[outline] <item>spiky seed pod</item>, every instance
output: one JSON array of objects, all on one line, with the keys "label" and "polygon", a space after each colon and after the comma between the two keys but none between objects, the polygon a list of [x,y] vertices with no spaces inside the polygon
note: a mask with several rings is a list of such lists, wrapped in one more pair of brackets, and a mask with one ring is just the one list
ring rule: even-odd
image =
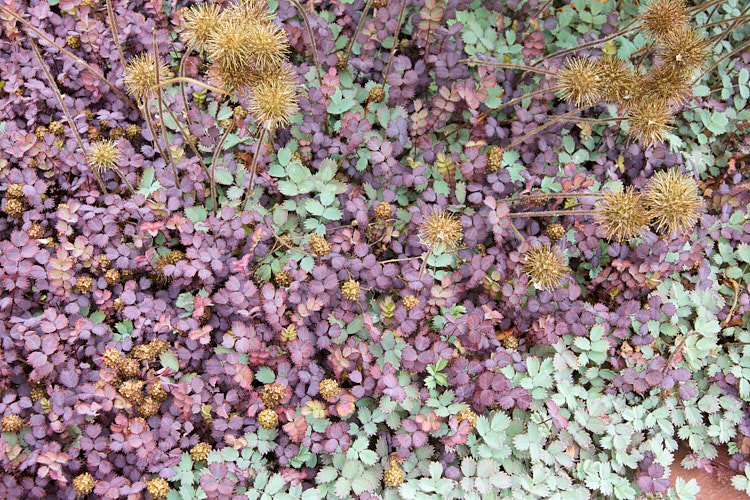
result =
[{"label": "spiky seed pod", "polygon": [[23,420],[19,415],[11,414],[7,415],[0,420],[0,428],[4,432],[16,432],[22,429],[24,424]]},{"label": "spiky seed pod", "polygon": [[285,126],[289,123],[291,117],[298,109],[297,105],[299,88],[296,72],[291,65],[285,64],[273,71],[269,71],[259,83],[251,87],[247,93],[247,103],[246,108],[254,120],[259,124],[271,130]]},{"label": "spiky seed pod", "polygon": [[200,442],[193,446],[189,452],[191,457],[194,462],[205,461],[207,458],[211,450],[211,446],[207,443],[203,442]]},{"label": "spiky seed pod", "polygon": [[143,388],[144,382],[139,380],[127,380],[121,384],[118,390],[120,394],[128,400],[132,405],[137,406],[143,403],[144,397],[142,390]]},{"label": "spiky seed pod", "polygon": [[692,93],[692,89],[691,84],[683,73],[671,66],[666,64],[653,69],[642,78],[634,94],[633,101],[659,100],[673,106],[678,106],[687,102]]},{"label": "spiky seed pod", "polygon": [[73,487],[76,494],[82,496],[87,495],[92,492],[95,485],[95,481],[93,477],[90,473],[86,472],[75,477],[73,481]]},{"label": "spiky seed pod", "polygon": [[34,239],[38,240],[44,237],[44,229],[42,225],[38,223],[33,222],[27,231],[27,235],[28,235],[30,239]]},{"label": "spiky seed pod", "polygon": [[565,234],[565,230],[562,224],[554,223],[547,226],[545,232],[550,239],[556,241],[562,238]]},{"label": "spiky seed pod", "polygon": [[606,55],[596,61],[594,68],[599,78],[599,87],[602,99],[606,102],[621,105],[626,105],[635,94],[638,81],[634,72],[625,62],[615,56]]},{"label": "spiky seed pod", "polygon": [[161,380],[155,380],[148,388],[148,393],[150,397],[159,402],[163,402],[168,398],[168,394],[164,388],[163,384]]},{"label": "spiky seed pod", "polygon": [[105,366],[109,368],[117,370],[124,359],[121,353],[117,349],[113,348],[106,348],[102,356],[102,361]]},{"label": "spiky seed pod", "polygon": [[463,229],[460,220],[455,217],[444,210],[438,210],[426,217],[420,226],[419,231],[419,237],[420,241],[435,253],[440,253],[457,247],[463,237]]},{"label": "spiky seed pod", "polygon": [[644,191],[644,199],[650,215],[654,220],[657,231],[663,231],[669,234],[679,232],[684,234],[694,227],[705,208],[703,199],[699,194],[697,185],[693,179],[673,169],[665,171],[658,172],[651,178]]},{"label": "spiky seed pod", "polygon": [[661,42],[660,45],[659,55],[663,58],[664,64],[668,65],[689,78],[696,72],[702,69],[705,65],[708,59],[710,51],[710,43],[706,40],[704,36],[688,26],[684,26],[676,29],[667,34]]},{"label": "spiky seed pod", "polygon": [[141,126],[134,124],[129,124],[125,129],[125,137],[130,140],[135,140],[141,136]]},{"label": "spiky seed pod", "polygon": [[85,276],[78,277],[74,286],[74,289],[77,293],[82,294],[90,293],[93,289],[93,281],[89,276]]},{"label": "spiky seed pod", "polygon": [[459,423],[467,420],[472,428],[476,425],[477,419],[477,415],[472,410],[468,409],[463,409],[456,413],[456,417]]},{"label": "spiky seed pod", "polygon": [[160,403],[156,400],[150,396],[147,396],[139,407],[139,413],[145,418],[149,418],[157,414],[160,408]]},{"label": "spiky seed pod", "polygon": [[502,163],[504,155],[504,149],[498,146],[494,146],[489,149],[487,156],[487,172],[493,173],[499,171],[502,167]]},{"label": "spiky seed pod", "polygon": [[116,269],[110,269],[105,273],[104,278],[107,284],[113,286],[119,283],[121,278],[119,271]]},{"label": "spiky seed pod", "polygon": [[221,9],[217,4],[211,3],[209,4],[199,4],[191,6],[182,16],[185,23],[185,27],[181,34],[182,41],[187,45],[191,45],[197,50],[202,53],[212,34],[219,24],[221,15]]},{"label": "spiky seed pod", "polygon": [[[132,58],[126,65],[123,81],[126,87],[127,93],[141,99],[147,98],[151,93],[151,88],[155,86],[157,82],[155,71],[155,60],[153,55],[149,53],[141,53]],[[168,76],[168,69],[166,65],[160,63],[159,70],[159,80],[162,81],[166,80]]]},{"label": "spiky seed pod", "polygon": [[137,359],[127,358],[122,360],[122,361],[118,367],[118,374],[124,379],[136,377],[140,371],[140,367]]},{"label": "spiky seed pod", "polygon": [[155,500],[161,500],[167,497],[169,493],[170,489],[168,482],[162,478],[158,477],[146,482],[146,486],[148,494]]},{"label": "spiky seed pod", "polygon": [[158,357],[169,349],[169,343],[166,339],[157,338],[152,340],[149,345],[154,349],[155,357]]},{"label": "spiky seed pod", "polygon": [[391,463],[389,467],[384,470],[383,476],[383,480],[386,487],[393,488],[397,488],[403,483],[404,477],[404,473],[402,469],[397,465],[395,463]]},{"label": "spiky seed pod", "polygon": [[56,136],[62,136],[64,133],[64,125],[61,123],[56,121],[52,121],[49,125],[49,131]]},{"label": "spiky seed pod", "polygon": [[408,295],[402,298],[402,304],[407,311],[409,311],[415,307],[419,306],[419,299],[413,295]]},{"label": "spiky seed pod", "polygon": [[18,199],[13,198],[11,199],[6,199],[4,210],[6,214],[10,217],[15,218],[20,218],[24,213],[24,207],[23,202]]},{"label": "spiky seed pod", "polygon": [[9,185],[9,186],[6,192],[6,197],[9,198],[20,199],[25,198],[23,191],[23,184],[17,183]]},{"label": "spiky seed pod", "polygon": [[595,61],[585,58],[579,57],[573,57],[568,59],[562,69],[558,70],[556,88],[558,96],[579,107],[592,104],[601,98],[601,82],[600,77],[596,69],[596,65]]},{"label": "spiky seed pod", "polygon": [[325,238],[321,236],[313,233],[310,237],[309,244],[311,251],[316,255],[322,257],[328,255],[330,252],[330,245]]},{"label": "spiky seed pod", "polygon": [[332,398],[338,396],[341,390],[337,381],[332,379],[325,379],[320,382],[319,387],[319,392],[323,398],[327,399]]},{"label": "spiky seed pod", "polygon": [[629,108],[628,112],[629,116],[627,121],[629,125],[628,135],[634,138],[641,144],[647,147],[653,144],[663,142],[665,136],[672,127],[672,110],[668,103],[659,99],[647,99],[633,102]]},{"label": "spiky seed pod", "polygon": [[360,293],[360,286],[358,282],[351,279],[343,283],[341,287],[342,293],[345,299],[352,300],[358,300]]},{"label": "spiky seed pod", "polygon": [[519,345],[519,341],[517,337],[511,335],[509,336],[504,338],[501,342],[504,348],[508,350],[515,350],[517,349]]},{"label": "spiky seed pod", "polygon": [[38,126],[35,131],[36,136],[39,141],[43,141],[45,137],[46,134],[50,132],[48,128],[45,126]]},{"label": "spiky seed pod", "polygon": [[642,195],[631,186],[622,191],[609,191],[598,201],[595,207],[595,222],[604,229],[607,238],[622,241],[627,241],[641,236],[648,226],[650,219],[645,206],[645,201]]},{"label": "spiky seed pod", "polygon": [[274,410],[286,396],[286,387],[279,383],[274,383],[272,384],[266,384],[262,389],[260,395],[262,401],[266,408]]},{"label": "spiky seed pod", "polygon": [[383,220],[387,220],[392,216],[393,210],[392,206],[387,202],[379,202],[375,209],[374,214],[377,219]]},{"label": "spiky seed pod", "polygon": [[275,428],[278,424],[278,416],[274,410],[270,409],[265,409],[260,411],[257,418],[259,425],[263,428],[269,430]]},{"label": "spiky seed pod", "polygon": [[115,127],[110,131],[109,136],[110,140],[117,140],[123,137],[124,137],[125,133],[124,129],[121,127]]},{"label": "spiky seed pod", "polygon": [[286,32],[281,26],[268,22],[258,22],[250,24],[248,28],[247,39],[248,47],[250,51],[250,59],[252,68],[259,71],[265,71],[277,68],[287,59],[290,47],[287,41]]},{"label": "spiky seed pod", "polygon": [[544,245],[538,245],[530,248],[525,255],[523,269],[534,286],[540,289],[552,291],[559,286],[562,279],[568,271],[565,258],[558,248],[546,244]]},{"label": "spiky seed pod", "polygon": [[374,103],[378,103],[382,102],[385,98],[385,92],[383,86],[379,85],[374,85],[369,91],[368,97],[368,101]]},{"label": "spiky seed pod", "polygon": [[121,151],[118,145],[112,139],[107,139],[96,142],[92,145],[87,153],[87,159],[90,166],[101,174],[104,171],[117,168],[117,164],[120,159],[120,155]]},{"label": "spiky seed pod", "polygon": [[282,270],[274,274],[274,280],[278,286],[283,287],[288,287],[292,283],[292,279],[288,271]]},{"label": "spiky seed pod", "polygon": [[209,60],[220,64],[227,70],[245,72],[251,69],[252,56],[250,52],[248,26],[253,20],[239,15],[234,11],[228,9],[221,14],[218,24],[209,33],[204,47],[208,53]]},{"label": "spiky seed pod", "polygon": [[658,39],[663,39],[671,32],[682,27],[688,27],[690,20],[690,14],[684,0],[654,0],[647,6],[645,10],[639,17],[641,24],[641,29],[649,35]]},{"label": "spiky seed pod", "polygon": [[76,34],[71,34],[66,37],[66,45],[71,48],[73,49],[77,49],[81,47],[81,40],[80,35]]}]

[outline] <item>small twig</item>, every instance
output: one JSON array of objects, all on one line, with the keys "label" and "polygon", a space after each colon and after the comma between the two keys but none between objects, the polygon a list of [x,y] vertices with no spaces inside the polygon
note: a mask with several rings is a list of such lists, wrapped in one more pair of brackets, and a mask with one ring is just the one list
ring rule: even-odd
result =
[{"label": "small twig", "polygon": [[574,216],[587,215],[594,215],[599,212],[595,210],[581,210],[577,211],[561,210],[552,210],[548,211],[527,212],[519,213],[511,213],[506,216],[510,218],[525,217],[534,217],[557,216],[566,216],[570,215]]},{"label": "small twig", "polygon": [[[163,117],[163,110],[162,91],[159,87],[156,93],[157,97],[160,125],[161,123],[161,131],[163,134],[168,161],[173,171],[175,187],[179,187],[179,178],[167,137],[167,129]],[[154,63],[155,80],[158,88],[160,78],[158,46],[156,30],[154,30],[153,35]]]},{"label": "small twig", "polygon": [[[313,60],[315,65],[320,89],[324,88],[323,87],[322,72],[317,53],[317,45],[315,40],[315,36],[304,8],[302,6],[297,0],[289,0],[295,6],[302,16],[304,22],[310,39],[311,51],[313,56]],[[324,131],[327,136],[329,133],[327,112],[324,119]]]},{"label": "small twig", "polygon": [[385,72],[383,76],[383,85],[387,85],[387,80],[392,64],[397,47],[401,28],[405,11],[407,0],[403,0],[400,11],[398,22],[394,36],[391,50],[387,67]]},{"label": "small twig", "polygon": [[111,0],[106,0],[107,13],[111,31],[113,36],[114,42],[118,51],[119,56],[124,70],[126,66],[126,62],[125,58],[119,39],[117,27],[113,10]]},{"label": "small twig", "polygon": [[555,198],[567,198],[590,197],[597,197],[604,196],[604,193],[584,192],[579,193],[535,193],[506,198],[499,201],[502,202],[531,201],[541,200]]},{"label": "small twig", "polygon": [[352,52],[354,44],[359,33],[362,28],[364,21],[369,10],[374,0],[367,0],[367,2],[361,16],[356,30],[353,34],[348,46],[345,56],[344,60],[348,62]]},{"label": "small twig", "polygon": [[150,88],[148,92],[153,92],[157,90],[162,87],[169,85],[173,83],[182,82],[192,83],[200,86],[206,89],[226,95],[231,95],[231,93],[226,91],[210,85],[188,77],[176,77],[164,81]]},{"label": "small twig", "polygon": [[249,198],[252,191],[252,186],[255,174],[257,167],[258,158],[260,154],[260,150],[263,140],[265,136],[266,129],[265,127],[261,127],[258,140],[256,144],[255,153],[252,159],[250,167],[250,176],[248,188],[246,192],[241,206],[241,210],[243,210]]},{"label": "small twig", "polygon": [[500,63],[488,61],[484,61],[476,60],[472,58],[462,60],[458,61],[458,64],[464,63],[469,64],[484,65],[501,68],[515,69],[520,70],[529,71],[537,73],[549,75],[554,77],[558,76],[556,72],[541,69],[523,65],[508,63]]},{"label": "small twig", "polygon": [[510,221],[510,225],[513,230],[522,242],[525,242],[526,240],[517,229],[513,223],[511,222]]},{"label": "small twig", "polygon": [[[184,78],[185,67],[185,63],[187,58],[192,51],[193,47],[193,44],[188,44],[185,48],[185,52],[181,57],[180,62],[178,68],[178,78]],[[184,80],[180,80],[179,85],[181,97],[183,102],[185,118],[187,124],[189,129],[191,122],[188,115],[188,105],[187,98],[185,93]]]},{"label": "small twig", "polygon": [[218,144],[214,152],[212,159],[210,179],[211,185],[211,189],[210,189],[214,213],[218,212],[217,198],[218,194],[216,185],[215,174],[216,164],[223,147],[223,145],[232,130],[232,127],[227,127]]},{"label": "small twig", "polygon": [[426,255],[423,260],[422,264],[420,268],[419,277],[419,282],[422,279],[424,272],[426,268],[427,262],[430,257],[431,256],[433,251],[433,247],[430,247]]}]

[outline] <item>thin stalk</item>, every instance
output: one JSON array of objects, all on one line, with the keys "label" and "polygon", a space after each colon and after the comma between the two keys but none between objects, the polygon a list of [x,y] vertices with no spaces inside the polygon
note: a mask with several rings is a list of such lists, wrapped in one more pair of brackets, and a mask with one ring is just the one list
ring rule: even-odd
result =
[{"label": "thin stalk", "polygon": [[[735,17],[716,21],[699,26],[702,29],[708,28],[730,22],[737,23],[750,17],[747,13],[748,9],[750,9],[749,5],[740,15]],[[734,28],[736,26],[732,25],[723,34],[725,37],[726,32]]]},{"label": "thin stalk", "polygon": [[117,50],[124,70],[126,66],[126,62],[124,54],[121,46],[119,42],[119,37],[114,14],[112,6],[111,0],[106,0],[107,14],[110,27]]},{"label": "thin stalk", "polygon": [[[42,56],[36,43],[27,31],[26,34],[37,59],[49,83],[55,94],[71,128],[82,152],[85,157],[86,151],[71,115],[64,101],[57,85],[43,60]],[[104,194],[107,195],[108,193],[100,176],[96,169],[92,168],[92,171]]]},{"label": "thin stalk", "polygon": [[510,223],[510,225],[513,230],[522,242],[525,242],[526,240],[517,229],[513,223],[509,221]]},{"label": "thin stalk", "polygon": [[[161,145],[159,141],[159,135],[156,134],[155,128],[153,124],[153,119],[151,115],[148,102],[144,100],[142,107],[144,115],[146,118],[147,125],[152,136],[154,143],[165,163],[169,163],[168,158]],[[160,126],[164,127],[163,122]]]},{"label": "thin stalk", "polygon": [[617,122],[624,121],[628,119],[624,117],[615,117],[595,119],[591,118],[577,117],[575,118],[565,118],[560,121],[578,121],[590,123],[598,123]]},{"label": "thin stalk", "polygon": [[584,197],[600,197],[605,195],[603,193],[584,192],[580,193],[537,193],[512,197],[499,200],[502,202],[531,201],[550,199],[556,199],[554,198],[562,199]]},{"label": "thin stalk", "polygon": [[608,41],[615,39],[638,29],[638,26],[632,26],[637,23],[637,20],[633,20],[618,32],[603,38],[586,43],[570,48],[561,50],[544,56],[531,64],[532,66],[536,66],[549,59],[569,54],[585,48],[595,47]]},{"label": "thin stalk", "polygon": [[[315,36],[304,8],[302,6],[297,0],[290,0],[300,13],[305,24],[310,40],[311,49],[319,83],[319,87],[322,89],[323,84],[321,67],[318,58],[317,49],[317,45],[315,40]],[[327,136],[329,133],[327,113],[324,120],[324,131]]]},{"label": "thin stalk", "polygon": [[488,61],[482,61],[476,60],[472,58],[462,60],[458,61],[458,64],[464,63],[469,64],[484,65],[501,68],[505,68],[521,70],[544,74],[557,77],[557,73],[550,71],[523,65],[508,63],[499,63]]},{"label": "thin stalk", "polygon": [[[161,87],[156,91],[159,115],[159,119],[162,126],[161,129],[164,139],[166,151],[169,163],[173,171],[175,187],[179,187],[179,178],[167,137],[167,129],[163,117],[163,101]],[[158,87],[160,78],[159,71],[159,59],[157,38],[156,34],[156,30],[153,31],[154,64],[155,80]]]},{"label": "thin stalk", "polygon": [[556,216],[566,216],[571,215],[575,216],[584,215],[594,215],[599,212],[595,210],[580,210],[576,211],[564,210],[552,210],[548,211],[527,212],[519,213],[511,213],[506,216],[510,218],[529,217],[543,217],[547,216],[551,217]]},{"label": "thin stalk", "polygon": [[169,106],[166,106],[166,110],[175,122],[186,143],[189,145],[193,152],[196,156],[203,170],[206,175],[206,177],[210,179],[210,173],[195,145],[188,131],[185,130],[179,122]]},{"label": "thin stalk", "polygon": [[600,101],[591,104],[571,111],[562,115],[556,116],[549,121],[541,125],[535,129],[531,132],[517,139],[503,149],[509,150],[521,143],[528,138],[547,128],[557,122],[563,119],[582,111],[592,107],[600,103]]},{"label": "thin stalk", "polygon": [[400,11],[398,22],[395,33],[387,67],[383,77],[383,85],[387,84],[387,78],[390,72],[391,67],[396,50],[398,45],[398,41],[402,24],[406,6],[407,0],[403,0]]},{"label": "thin stalk", "polygon": [[421,280],[423,275],[426,268],[427,262],[430,257],[431,256],[433,251],[433,247],[431,246],[428,251],[424,259],[420,268],[419,277],[420,282]]},{"label": "thin stalk", "polygon": [[210,189],[213,207],[214,212],[216,213],[218,209],[217,204],[217,190],[215,178],[215,170],[216,164],[224,143],[231,132],[233,127],[228,127],[225,131],[220,140],[215,150],[212,158],[211,173],[210,175],[211,189]]},{"label": "thin stalk", "polygon": [[[180,60],[178,68],[178,78],[184,78],[185,64],[187,58],[193,49],[193,44],[188,44],[185,49],[185,51]],[[180,80],[179,84],[180,92],[181,97],[183,102],[185,118],[188,127],[188,129],[191,123],[188,115],[188,104],[184,86],[185,81]]]},{"label": "thin stalk", "polygon": [[717,6],[726,0],[711,0],[711,1],[698,5],[688,10],[692,14],[696,14],[713,6]]},{"label": "thin stalk", "polygon": [[260,130],[259,137],[256,146],[255,153],[252,160],[250,167],[250,176],[248,188],[246,192],[241,206],[241,210],[243,210],[249,200],[250,195],[252,191],[252,186],[257,166],[258,158],[260,154],[260,149],[267,129],[263,126]]},{"label": "thin stalk", "polygon": [[164,81],[159,83],[159,84],[149,88],[149,92],[153,92],[157,90],[162,87],[169,85],[173,83],[182,82],[192,83],[200,86],[206,89],[226,95],[231,95],[231,93],[221,89],[212,86],[191,78],[187,77],[176,77]]},{"label": "thin stalk", "polygon": [[6,13],[21,23],[25,25],[27,29],[32,31],[39,37],[57,49],[88,70],[92,74],[103,82],[136,112],[140,112],[140,109],[114,85],[108,81],[105,77],[84,61],[56,43],[46,34],[12,11],[1,5],[0,10]]},{"label": "thin stalk", "polygon": [[119,168],[115,166],[113,169],[119,176],[124,182],[130,191],[132,196],[134,193],[135,195],[135,191],[133,187]]},{"label": "thin stalk", "polygon": [[720,58],[712,64],[709,68],[704,71],[695,79],[693,81],[691,85],[694,85],[707,74],[714,70],[720,63],[738,53],[743,51],[750,46],[750,41],[744,43],[744,44],[725,55]]},{"label": "thin stalk", "polygon": [[365,19],[368,12],[374,0],[368,0],[363,11],[356,30],[353,34],[348,46],[346,53],[345,60],[347,63],[350,57],[353,47],[357,37],[361,30]]}]

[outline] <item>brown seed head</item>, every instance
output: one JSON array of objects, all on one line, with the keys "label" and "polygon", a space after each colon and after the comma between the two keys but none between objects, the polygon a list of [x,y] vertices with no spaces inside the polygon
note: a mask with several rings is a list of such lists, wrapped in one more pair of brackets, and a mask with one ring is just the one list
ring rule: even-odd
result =
[{"label": "brown seed head", "polygon": [[90,277],[86,276],[81,276],[77,278],[74,288],[77,293],[83,294],[90,293],[93,288],[93,281]]},{"label": "brown seed head", "polygon": [[112,369],[117,369],[124,359],[121,353],[117,349],[113,348],[107,348],[104,352],[102,356],[102,361],[105,366]]},{"label": "brown seed head", "polygon": [[132,405],[137,406],[143,402],[144,396],[142,391],[144,382],[139,380],[127,380],[121,384],[118,390],[122,396],[126,398]]},{"label": "brown seed head", "polygon": [[154,351],[156,357],[158,357],[169,349],[169,342],[166,340],[161,338],[157,338],[152,340],[149,344]]},{"label": "brown seed head", "polygon": [[627,104],[634,94],[636,90],[637,79],[634,72],[625,62],[614,56],[605,55],[595,63],[595,70],[599,78],[599,86],[601,94],[601,98],[606,102],[621,105]]},{"label": "brown seed head", "polygon": [[19,218],[23,215],[24,211],[24,207],[23,202],[18,199],[13,198],[9,199],[6,199],[4,209],[5,213],[10,217],[15,218]]},{"label": "brown seed head", "polygon": [[309,244],[311,251],[316,255],[322,257],[328,255],[330,252],[330,245],[324,237],[313,233],[310,237]]},{"label": "brown seed head", "polygon": [[120,281],[120,272],[116,269],[109,269],[105,274],[104,278],[107,283],[112,286],[118,284]]},{"label": "brown seed head", "polygon": [[663,231],[669,234],[677,232],[685,233],[694,227],[705,208],[703,198],[699,195],[697,183],[688,176],[674,169],[665,171],[657,172],[650,180],[644,191],[644,197],[649,213],[654,220],[657,231]]},{"label": "brown seed head", "polygon": [[131,140],[135,140],[141,136],[141,126],[134,124],[129,124],[125,129],[125,137]]},{"label": "brown seed head", "polygon": [[48,128],[45,126],[38,126],[35,130],[35,134],[37,138],[39,141],[43,141],[45,137],[46,133],[50,132]]},{"label": "brown seed head", "polygon": [[93,477],[90,473],[86,472],[75,477],[73,483],[74,490],[76,494],[81,496],[88,495],[93,489],[95,485],[95,481]]},{"label": "brown seed head", "polygon": [[382,102],[385,98],[385,92],[383,86],[379,85],[375,85],[369,90],[368,99],[369,102],[378,103]]},{"label": "brown seed head", "polygon": [[683,0],[654,0],[647,6],[645,10],[639,17],[641,21],[641,27],[647,34],[658,39],[662,39],[669,33],[682,27],[688,27],[690,20],[690,14]]},{"label": "brown seed head", "polygon": [[343,297],[349,300],[358,300],[360,293],[360,286],[358,282],[354,280],[350,279],[342,284],[341,288]]},{"label": "brown seed head", "polygon": [[460,220],[443,210],[439,210],[426,217],[420,227],[419,236],[420,241],[435,253],[440,253],[457,247],[463,237],[463,230]]},{"label": "brown seed head", "polygon": [[419,305],[419,299],[413,295],[408,295],[402,298],[402,304],[407,311],[409,311],[415,307]]},{"label": "brown seed head", "polygon": [[295,70],[290,64],[285,64],[275,70],[267,72],[259,83],[251,87],[247,93],[247,106],[245,106],[249,113],[256,122],[270,130],[287,125],[292,115],[296,112],[299,87]]},{"label": "brown seed head", "polygon": [[49,131],[55,135],[56,136],[62,136],[64,133],[64,125],[61,123],[56,121],[52,121],[49,125]]},{"label": "brown seed head", "polygon": [[404,471],[393,462],[389,467],[384,470],[383,476],[383,480],[386,487],[393,488],[397,488],[403,483],[404,477]]},{"label": "brown seed head", "polygon": [[488,150],[487,157],[487,172],[493,173],[499,171],[502,167],[502,163],[504,155],[504,149],[498,146],[493,146]]},{"label": "brown seed head", "polygon": [[208,443],[200,442],[191,448],[190,453],[192,460],[196,462],[201,461],[205,461],[211,451],[211,447]]},{"label": "brown seed head", "polygon": [[25,197],[22,190],[23,188],[23,184],[18,183],[14,184],[10,184],[6,192],[6,197],[8,198],[21,199]]},{"label": "brown seed head", "polygon": [[146,486],[148,494],[155,500],[161,500],[167,497],[169,493],[170,489],[168,482],[162,478],[158,477],[146,482]]},{"label": "brown seed head", "polygon": [[147,396],[139,407],[139,414],[145,418],[149,418],[157,414],[160,408],[160,403],[151,396]]},{"label": "brown seed head", "polygon": [[270,409],[265,409],[259,412],[257,419],[260,426],[265,429],[271,429],[275,428],[278,424],[278,416],[274,410]]},{"label": "brown seed head", "polygon": [[40,239],[44,237],[44,229],[42,225],[38,223],[33,222],[27,231],[27,235],[28,235],[30,239]]},{"label": "brown seed head", "polygon": [[340,391],[339,385],[337,381],[332,379],[325,379],[320,382],[319,387],[319,392],[323,398],[328,399],[333,398],[339,395]]},{"label": "brown seed head", "polygon": [[168,398],[168,394],[164,388],[162,381],[157,379],[156,381],[152,382],[148,389],[148,394],[158,402],[164,401]]},{"label": "brown seed head", "polygon": [[194,5],[187,9],[183,15],[185,27],[180,36],[185,44],[194,46],[198,51],[202,53],[212,34],[217,27],[219,23],[221,15],[221,8],[216,4],[211,3],[207,4],[200,4]]},{"label": "brown seed head", "polygon": [[543,290],[547,290],[551,291],[560,286],[561,281],[568,271],[565,258],[558,248],[546,244],[532,247],[527,251],[524,261],[523,269],[534,286]]},{"label": "brown seed head", "polygon": [[476,424],[477,420],[477,416],[472,410],[468,409],[462,409],[455,415],[459,423],[463,421],[468,421],[472,429]]},{"label": "brown seed head", "polygon": [[683,26],[674,30],[669,33],[661,40],[659,54],[663,59],[665,64],[683,75],[687,78],[691,78],[695,73],[704,67],[708,59],[710,51],[710,45],[703,35],[688,26]]},{"label": "brown seed head", "polygon": [[508,350],[515,350],[519,347],[519,342],[518,338],[512,335],[508,335],[510,336],[505,337],[501,342],[504,348]]},{"label": "brown seed head", "polygon": [[640,144],[647,147],[653,144],[663,142],[665,136],[672,127],[672,110],[668,103],[660,99],[644,99],[632,103],[628,110],[629,116],[627,121],[630,127],[628,133],[632,137],[636,139]]},{"label": "brown seed head", "polygon": [[273,383],[271,384],[267,384],[262,388],[260,396],[263,403],[268,409],[275,409],[286,396],[286,387],[279,383]]},{"label": "brown seed head", "polygon": [[393,212],[392,206],[387,202],[380,202],[376,207],[374,213],[376,218],[382,220],[386,220],[390,218]]},{"label": "brown seed head", "polygon": [[81,40],[80,35],[76,34],[71,34],[73,35],[68,35],[66,38],[66,45],[71,48],[73,49],[77,49],[81,47]]},{"label": "brown seed head", "polygon": [[665,64],[656,68],[652,68],[640,81],[634,94],[633,101],[656,100],[660,100],[672,106],[678,106],[687,102],[692,92],[692,88],[690,82],[684,73],[667,64]]},{"label": "brown seed head", "polygon": [[100,173],[104,171],[117,168],[117,164],[120,159],[120,155],[121,151],[118,145],[112,139],[105,139],[97,142],[93,144],[87,153],[87,159],[90,166],[95,170]]},{"label": "brown seed head", "polygon": [[603,228],[608,238],[620,241],[627,241],[638,237],[647,229],[650,219],[645,206],[643,196],[631,186],[624,190],[607,192],[596,205],[596,212],[595,219],[598,225]]},{"label": "brown seed head", "polygon": [[278,286],[283,287],[287,287],[292,283],[292,279],[288,271],[282,270],[274,274],[274,280]]},{"label": "brown seed head", "polygon": [[16,432],[22,429],[24,424],[23,419],[19,416],[14,414],[10,414],[3,417],[0,421],[0,429],[4,432]]},{"label": "brown seed head", "polygon": [[[128,94],[144,99],[151,94],[151,88],[157,84],[156,69],[154,56],[149,53],[143,53],[134,57],[127,63],[123,79]],[[159,67],[159,81],[164,81],[168,76],[168,70],[166,65],[162,64]]]},{"label": "brown seed head", "polygon": [[550,239],[556,241],[562,238],[565,234],[565,230],[562,225],[557,223],[553,223],[546,227],[545,232]]},{"label": "brown seed head", "polygon": [[572,57],[566,61],[564,67],[557,72],[557,82],[556,86],[558,95],[570,103],[574,104],[579,107],[590,105],[600,99],[601,95],[601,86],[600,77],[596,69],[596,63],[592,60],[580,57]]},{"label": "brown seed head", "polygon": [[140,367],[139,363],[137,359],[127,358],[122,360],[118,367],[117,366],[118,373],[123,379],[132,378],[136,377],[140,371]]}]

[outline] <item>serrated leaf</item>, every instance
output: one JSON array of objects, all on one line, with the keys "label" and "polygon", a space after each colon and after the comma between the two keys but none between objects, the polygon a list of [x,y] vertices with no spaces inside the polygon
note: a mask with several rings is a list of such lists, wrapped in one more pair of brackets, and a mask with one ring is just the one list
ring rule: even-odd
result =
[{"label": "serrated leaf", "polygon": [[275,374],[269,367],[263,366],[256,371],[255,375],[255,379],[264,384],[269,384],[273,382],[276,378]]},{"label": "serrated leaf", "polygon": [[167,350],[160,355],[160,361],[163,367],[169,368],[175,372],[179,372],[179,363],[177,358],[175,354],[171,350]]},{"label": "serrated leaf", "polygon": [[233,184],[234,179],[232,174],[228,170],[222,169],[215,169],[215,174],[217,182],[223,185],[229,185]]},{"label": "serrated leaf", "polygon": [[203,221],[207,219],[208,215],[206,208],[202,206],[193,206],[185,208],[185,216],[195,224]]}]

